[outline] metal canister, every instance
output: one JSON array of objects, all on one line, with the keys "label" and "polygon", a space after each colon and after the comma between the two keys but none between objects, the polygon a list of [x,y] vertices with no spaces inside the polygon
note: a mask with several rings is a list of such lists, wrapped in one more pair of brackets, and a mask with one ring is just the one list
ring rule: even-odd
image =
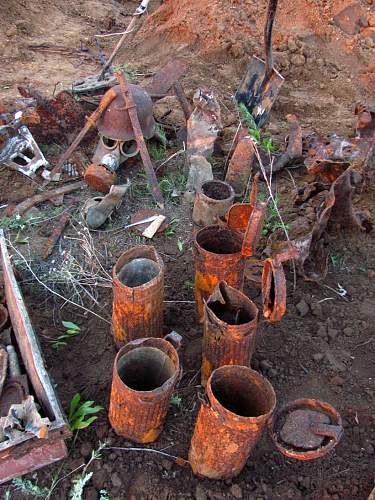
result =
[{"label": "metal canister", "polygon": [[112,329],[115,342],[118,348],[132,340],[147,337],[161,337],[163,325],[164,289],[164,264],[161,258],[153,246],[140,245],[132,248],[122,254],[113,268],[113,296]]},{"label": "metal canister", "polygon": [[234,190],[228,183],[217,180],[211,180],[203,183],[196,195],[194,205],[192,217],[194,223],[199,229],[208,225],[217,224],[220,218],[225,216],[225,215],[234,202]]},{"label": "metal canister", "polygon": [[258,310],[256,306],[248,297],[225,282],[221,281],[205,304],[204,309],[204,329],[202,351],[201,384],[205,386],[212,371],[224,365],[240,365],[249,366],[251,358],[255,345],[258,317]]},{"label": "metal canister", "polygon": [[139,443],[149,443],[155,441],[162,430],[167,413],[170,399],[180,373],[178,354],[173,345],[165,339],[157,338],[146,338],[133,341],[122,347],[115,358],[109,409],[109,419],[112,427],[118,435]]},{"label": "metal canister", "polygon": [[207,401],[203,401],[197,418],[189,452],[189,460],[194,474],[213,479],[221,479],[232,478],[240,473],[263,431],[266,424],[276,405],[276,396],[271,383],[258,373],[247,367],[234,365],[220,367],[213,372],[207,383],[206,392]]}]

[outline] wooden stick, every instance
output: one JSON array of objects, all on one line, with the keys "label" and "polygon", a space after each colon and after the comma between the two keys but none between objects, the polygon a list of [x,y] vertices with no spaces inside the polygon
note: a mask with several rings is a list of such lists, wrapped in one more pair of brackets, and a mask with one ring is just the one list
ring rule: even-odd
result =
[{"label": "wooden stick", "polygon": [[164,215],[160,215],[143,231],[142,236],[146,237],[150,239],[154,236],[166,218]]}]

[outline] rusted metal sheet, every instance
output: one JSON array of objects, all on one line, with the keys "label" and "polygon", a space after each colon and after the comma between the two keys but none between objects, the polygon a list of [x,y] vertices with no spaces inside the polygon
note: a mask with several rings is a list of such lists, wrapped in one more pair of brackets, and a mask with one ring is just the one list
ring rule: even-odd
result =
[{"label": "rusted metal sheet", "polygon": [[228,183],[217,180],[213,180],[204,182],[196,194],[192,217],[194,224],[200,228],[218,223],[220,218],[224,216],[233,203],[235,194],[233,188]]},{"label": "rusted metal sheet", "polygon": [[273,441],[280,452],[287,457],[305,461],[321,458],[331,451],[339,442],[343,434],[342,419],[337,410],[327,403],[313,399],[301,399],[286,404],[279,410],[275,412],[269,422],[269,430]]},{"label": "rusted metal sheet", "polygon": [[187,64],[180,59],[172,59],[155,73],[150,84],[146,88],[149,93],[159,95],[166,94],[171,88],[179,79],[183,77],[186,72],[187,68]]},{"label": "rusted metal sheet", "polygon": [[161,337],[163,325],[164,293],[164,264],[161,258],[153,246],[140,245],[130,249],[121,255],[113,269],[113,298],[112,329],[116,346],[120,347],[130,341],[145,337]]},{"label": "rusted metal sheet", "polygon": [[263,431],[276,403],[276,396],[272,386],[262,375],[247,367],[235,365],[220,367],[213,372],[207,383],[206,390],[207,401],[203,401],[197,418],[189,452],[189,460],[194,474],[212,479],[221,479],[232,478],[240,473]]},{"label": "rusted metal sheet", "polygon": [[46,259],[53,253],[54,248],[61,236],[70,219],[71,214],[70,209],[61,215],[57,223],[54,227],[52,233],[49,237],[44,248],[43,253],[43,258]]},{"label": "rusted metal sheet", "polygon": [[1,259],[6,300],[9,314],[17,343],[27,375],[32,386],[34,394],[42,408],[42,413],[48,417],[51,422],[48,435],[44,440],[26,433],[16,440],[0,443],[0,484],[12,478],[32,471],[65,457],[67,453],[64,439],[70,437],[71,433],[45,367],[38,341],[33,329],[19,288],[12,269],[3,231],[0,231],[0,239]]},{"label": "rusted metal sheet", "polygon": [[7,308],[1,304],[0,305],[0,332],[6,327],[9,317]]},{"label": "rusted metal sheet", "polygon": [[201,383],[204,387],[213,370],[224,365],[249,365],[255,345],[258,317],[258,310],[254,303],[241,292],[221,281],[205,304],[203,341],[202,350]]},{"label": "rusted metal sheet", "polygon": [[300,125],[296,116],[292,114],[288,114],[286,117],[289,125],[289,131],[288,144],[285,152],[278,157],[272,166],[272,173],[279,171],[292,162],[301,161],[303,157],[302,152],[302,141],[303,137],[302,133],[302,129]]},{"label": "rusted metal sheet", "polygon": [[243,196],[246,190],[252,169],[252,165],[255,154],[255,150],[253,141],[249,135],[247,135],[240,139],[236,147],[229,164],[225,179],[234,189],[236,196]]},{"label": "rusted metal sheet", "polygon": [[171,343],[164,339],[158,338],[143,338],[131,342],[121,348],[117,355],[114,363],[109,412],[109,419],[112,427],[118,435],[139,443],[149,443],[155,441],[162,430],[169,406],[169,401],[180,374],[178,353]]},{"label": "rusted metal sheet", "polygon": [[188,120],[192,112],[192,107],[190,103],[187,98],[183,88],[181,84],[177,81],[174,85],[173,87],[182,109],[184,113],[185,119]]},{"label": "rusted metal sheet", "polygon": [[361,27],[361,17],[365,15],[365,13],[359,3],[352,3],[339,12],[338,14],[334,16],[333,20],[338,27],[344,32],[349,35],[354,35],[360,31]]}]

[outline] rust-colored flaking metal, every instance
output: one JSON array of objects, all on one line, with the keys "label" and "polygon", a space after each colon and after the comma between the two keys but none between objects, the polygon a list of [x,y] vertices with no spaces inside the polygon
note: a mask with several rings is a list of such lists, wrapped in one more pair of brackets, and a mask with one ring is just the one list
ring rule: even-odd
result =
[{"label": "rust-colored flaking metal", "polygon": [[225,181],[231,185],[235,192],[236,196],[243,196],[245,192],[252,169],[252,165],[255,153],[254,143],[250,136],[248,135],[240,139],[236,147],[232,157],[229,163],[228,169],[226,174]]},{"label": "rust-colored flaking metal", "polygon": [[164,264],[161,258],[153,246],[140,245],[132,248],[122,254],[113,268],[113,295],[112,328],[115,342],[118,348],[134,339],[146,337],[161,337],[163,324],[164,278]]},{"label": "rust-colored flaking metal", "polygon": [[201,228],[210,225],[217,224],[220,218],[225,216],[228,210],[233,204],[235,194],[233,188],[226,182],[215,180],[211,180],[203,183],[200,189],[197,193],[195,199],[192,217],[195,225]]},{"label": "rust-colored flaking metal", "polygon": [[0,305],[0,332],[4,329],[8,321],[9,315],[8,317],[8,312],[6,308],[6,307],[1,304]]},{"label": "rust-colored flaking metal", "polygon": [[[290,458],[305,461],[321,458],[331,451],[339,442],[343,434],[342,420],[340,414],[328,403],[313,399],[300,399],[286,404],[279,410],[274,413],[268,424],[271,437],[277,448],[282,454]],[[294,441],[300,432],[303,438],[298,447],[284,441],[282,437],[282,430],[286,423],[288,418],[297,412],[299,412],[302,419],[294,418],[296,428],[290,427],[289,432],[291,437],[290,441]],[[310,435],[322,438],[318,446],[312,447],[308,438]],[[326,418],[325,423],[322,423],[322,416]],[[289,440],[289,436],[287,434],[283,438]]]},{"label": "rust-colored flaking metal", "polygon": [[259,438],[276,404],[276,397],[272,385],[261,375],[248,367],[234,365],[220,367],[213,372],[207,383],[206,391],[207,401],[203,401],[197,418],[189,452],[189,460],[194,474],[213,479],[224,479],[234,477],[240,473]]},{"label": "rust-colored flaking metal", "polygon": [[202,352],[201,383],[204,387],[212,371],[224,365],[249,365],[255,344],[258,316],[258,310],[254,303],[241,292],[221,281],[205,304],[204,328]]},{"label": "rust-colored flaking metal", "polygon": [[116,173],[110,171],[102,165],[99,165],[92,163],[87,168],[84,175],[84,179],[88,186],[97,191],[107,194],[110,190],[111,186],[115,184],[116,178]]},{"label": "rust-colored flaking metal", "polygon": [[139,443],[147,443],[155,441],[162,430],[167,413],[171,395],[178,380],[180,371],[177,351],[169,341],[159,338],[148,338],[144,339],[138,339],[129,343],[118,352],[114,363],[109,412],[109,419],[112,427],[118,435]]}]

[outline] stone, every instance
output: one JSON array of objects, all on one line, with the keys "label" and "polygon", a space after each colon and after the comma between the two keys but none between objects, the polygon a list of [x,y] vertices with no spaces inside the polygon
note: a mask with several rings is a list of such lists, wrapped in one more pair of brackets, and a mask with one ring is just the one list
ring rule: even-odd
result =
[{"label": "stone", "polygon": [[320,324],[317,332],[317,336],[322,337],[320,338],[325,338],[327,335],[327,329],[326,325]]},{"label": "stone", "polygon": [[117,472],[113,472],[111,476],[111,481],[114,487],[116,487],[120,488],[122,485],[122,480],[118,473]]},{"label": "stone", "polygon": [[345,382],[343,378],[337,375],[338,376],[334,376],[331,380],[330,383],[333,385],[342,387],[343,386]]},{"label": "stone", "polygon": [[359,3],[354,3],[345,8],[334,17],[334,21],[337,26],[344,32],[349,35],[354,35],[360,31],[361,21],[362,16],[364,16],[364,12],[361,7]]},{"label": "stone", "polygon": [[240,486],[237,484],[233,484],[229,490],[232,496],[237,499],[241,499],[243,498],[242,494],[242,490]]},{"label": "stone", "polygon": [[306,60],[304,55],[300,54],[295,54],[291,57],[291,61],[292,65],[299,67],[303,66],[305,64]]},{"label": "stone", "polygon": [[325,355],[321,353],[317,353],[312,356],[314,360],[315,361],[319,362],[323,360],[324,356]]},{"label": "stone", "polygon": [[368,26],[373,27],[375,27],[375,12],[371,12],[371,14],[370,12],[367,18]]},{"label": "stone", "polygon": [[302,299],[296,306],[296,308],[298,312],[301,317],[305,317],[308,313],[309,311],[309,307],[305,300]]},{"label": "stone", "polygon": [[329,341],[332,341],[336,339],[339,333],[338,330],[330,328],[329,328],[327,333],[328,335]]},{"label": "stone", "polygon": [[166,471],[170,471],[172,469],[173,465],[173,464],[170,460],[164,459],[161,462],[161,463],[163,467]]},{"label": "stone", "polygon": [[298,47],[294,38],[290,37],[289,36],[288,43],[287,41],[289,51],[294,52],[298,50]]},{"label": "stone", "polygon": [[93,447],[91,443],[89,442],[84,442],[80,447],[80,453],[83,457],[87,458],[87,457],[91,456],[92,450],[93,452]]},{"label": "stone", "polygon": [[371,455],[373,455],[375,451],[374,446],[370,443],[368,443],[365,447],[365,449],[366,453],[367,453]]},{"label": "stone", "polygon": [[347,336],[351,336],[355,333],[354,332],[353,328],[349,327],[346,327],[343,331],[344,335]]},{"label": "stone", "polygon": [[175,96],[167,96],[153,103],[153,114],[156,120],[169,125],[181,128],[186,126],[186,120],[180,104],[178,98]]}]

